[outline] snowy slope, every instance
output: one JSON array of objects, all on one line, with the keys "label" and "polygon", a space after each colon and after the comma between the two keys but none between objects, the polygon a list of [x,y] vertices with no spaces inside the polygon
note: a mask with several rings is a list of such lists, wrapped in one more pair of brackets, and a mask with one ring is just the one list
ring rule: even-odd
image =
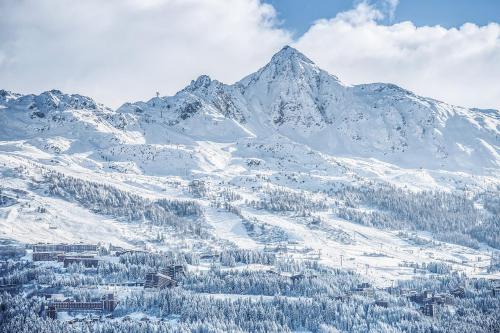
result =
[{"label": "snowy slope", "polygon": [[[483,235],[492,229],[459,230],[480,243],[475,249],[436,241],[443,238],[410,225],[411,237],[373,224],[361,225],[338,214],[354,211],[367,220],[372,214],[386,214],[383,208],[356,202],[358,194],[346,199],[335,193],[346,186],[375,189],[392,184],[395,188],[415,192],[429,190],[457,193],[472,201],[477,210],[464,210],[477,225],[490,226],[498,215],[487,203],[499,193],[499,151],[500,113],[496,110],[466,109],[419,96],[394,85],[380,83],[349,86],[317,66],[294,48],[285,47],[258,71],[231,85],[201,76],[174,96],[156,97],[146,102],[126,103],[115,112],[85,96],[67,94],[54,90],[37,95],[22,95],[0,90],[0,196],[6,198],[0,206],[0,235],[24,241],[101,240],[137,247],[149,246],[162,248],[173,246],[172,241],[160,244],[153,240],[159,232],[176,232],[151,223],[146,216],[142,219],[128,219],[123,215],[104,214],[75,198],[52,196],[40,187],[40,174],[55,172],[83,181],[107,185],[99,190],[132,193],[142,200],[182,198],[195,201],[204,212],[200,220],[210,237],[203,244],[218,247],[231,244],[245,248],[288,245],[291,256],[310,259],[322,251],[321,261],[332,266],[340,266],[340,254],[348,260],[342,264],[363,273],[370,262],[370,274],[382,281],[408,277],[413,271],[402,263],[438,261],[450,263],[459,271],[485,276],[490,247],[482,241],[497,244]],[[273,189],[290,202],[280,204],[268,199]],[[193,191],[192,180],[204,180],[204,188]],[[387,193],[397,202],[402,202],[402,195],[395,190]],[[476,270],[467,261],[478,257],[482,258]],[[414,243],[420,237],[426,240],[425,245]]]}]

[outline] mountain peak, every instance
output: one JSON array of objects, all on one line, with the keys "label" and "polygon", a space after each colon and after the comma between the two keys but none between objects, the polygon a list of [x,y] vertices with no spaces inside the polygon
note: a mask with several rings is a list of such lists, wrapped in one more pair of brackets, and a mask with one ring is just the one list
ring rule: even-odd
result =
[{"label": "mountain peak", "polygon": [[43,92],[39,95],[33,97],[35,102],[35,106],[40,109],[57,109],[61,110],[72,109],[90,109],[94,110],[100,107],[105,107],[95,102],[92,98],[85,96],[77,94],[66,94],[59,90],[53,89],[52,90]]},{"label": "mountain peak", "polygon": [[192,80],[190,84],[185,88],[184,87],[184,91],[195,91],[199,89],[207,89],[212,83],[213,82],[217,82],[213,80],[207,75],[200,75],[196,80]]},{"label": "mountain peak", "polygon": [[314,82],[311,78],[319,73],[320,69],[307,57],[296,49],[287,45],[283,47],[280,51],[273,55],[269,63],[268,63],[257,72],[249,75],[238,82],[243,88],[258,81],[264,82],[264,84],[273,81],[293,82],[297,80]]},{"label": "mountain peak", "polygon": [[306,56],[296,49],[290,46],[286,45],[279,51],[275,54],[273,56],[271,60],[271,63],[283,63],[284,61],[303,62],[314,65],[314,63],[308,58]]},{"label": "mountain peak", "polygon": [[0,92],[0,103],[7,107],[14,107],[18,109],[23,109],[36,110],[46,112],[54,110],[83,109],[91,110],[102,109],[106,109],[110,110],[103,105],[96,102],[91,98],[77,94],[67,94],[55,89],[43,92],[38,95],[32,94],[25,95],[11,92],[3,89]]},{"label": "mountain peak", "polygon": [[0,102],[7,102],[10,100],[16,99],[17,98],[21,96],[21,94],[14,93],[10,91],[2,89],[0,89]]},{"label": "mountain peak", "polygon": [[191,84],[198,88],[201,87],[208,87],[212,81],[210,77],[207,75],[200,75],[197,79],[192,81]]}]

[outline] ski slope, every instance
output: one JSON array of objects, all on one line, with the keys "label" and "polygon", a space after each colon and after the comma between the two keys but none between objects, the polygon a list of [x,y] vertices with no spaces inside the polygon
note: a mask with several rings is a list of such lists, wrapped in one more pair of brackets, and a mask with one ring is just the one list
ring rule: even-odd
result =
[{"label": "ski slope", "polygon": [[[334,212],[347,204],[330,193],[347,186],[375,189],[387,185],[410,192],[437,191],[462,195],[473,201],[482,217],[498,218],[498,214],[486,209],[481,196],[485,193],[499,194],[500,185],[499,112],[468,109],[423,97],[391,84],[346,85],[292,48],[286,46],[258,71],[229,86],[203,75],[173,96],[157,97],[145,102],[126,103],[115,111],[84,96],[67,94],[54,90],[37,95],[23,95],[0,90],[0,192],[14,204],[0,205],[0,237],[27,242],[103,242],[125,247],[163,250],[177,248],[217,251],[226,246],[271,250],[281,248],[280,255],[319,261],[333,267],[344,267],[365,274],[381,285],[425,273],[408,266],[432,262],[442,262],[467,275],[499,278],[499,274],[486,272],[493,248],[482,241],[476,249],[438,241],[436,236],[424,230],[398,230],[362,225],[341,218]],[[55,172],[87,182],[93,182],[135,195],[145,200],[172,199],[193,200],[204,213],[200,220],[207,235],[198,238],[154,225],[146,219],[132,220],[95,211],[78,201],[47,194],[47,184],[40,185],[46,172]],[[306,212],[257,209],[255,203],[264,198],[270,189],[280,189],[325,204],[324,208]],[[195,195],[190,187],[194,180],[206,184],[202,195]],[[358,212],[381,211],[376,207],[357,207]],[[158,234],[166,234],[166,239],[158,241]],[[320,218],[321,224],[310,223]]]}]

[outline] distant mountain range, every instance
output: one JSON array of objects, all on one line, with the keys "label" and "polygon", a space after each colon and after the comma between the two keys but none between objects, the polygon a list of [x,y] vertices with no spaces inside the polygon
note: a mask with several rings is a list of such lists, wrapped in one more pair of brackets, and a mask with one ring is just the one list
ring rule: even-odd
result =
[{"label": "distant mountain range", "polygon": [[402,167],[438,169],[487,174],[497,171],[500,164],[499,146],[500,114],[498,110],[467,109],[420,96],[392,84],[376,83],[351,86],[343,84],[337,77],[322,70],[296,49],[286,46],[272,57],[271,61],[261,69],[231,86],[202,75],[174,96],[153,98],[146,102],[127,103],[114,111],[84,96],[67,94],[54,90],[37,95],[22,95],[2,90],[0,94],[0,140],[28,139],[42,141],[55,136],[69,139],[72,144],[58,151],[83,151],[89,148],[106,149],[116,144],[135,145],[209,141],[225,143],[244,141],[284,141],[300,144],[329,155],[357,158],[373,158]]}]

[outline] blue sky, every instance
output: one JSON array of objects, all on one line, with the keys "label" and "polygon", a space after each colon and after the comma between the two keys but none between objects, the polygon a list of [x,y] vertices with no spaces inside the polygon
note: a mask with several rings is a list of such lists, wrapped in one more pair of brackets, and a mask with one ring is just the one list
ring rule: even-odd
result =
[{"label": "blue sky", "polygon": [[[400,0],[396,8],[393,19],[385,18],[386,23],[395,23],[409,20],[418,26],[431,25],[440,25],[447,28],[460,26],[467,22],[483,25],[493,22],[498,22],[500,15],[500,0]],[[360,2],[353,0],[265,0],[276,9],[280,22],[284,28],[293,32],[295,36],[299,36],[308,30],[312,23],[318,19],[335,17],[337,13],[348,10],[353,7],[353,3]]]}]

